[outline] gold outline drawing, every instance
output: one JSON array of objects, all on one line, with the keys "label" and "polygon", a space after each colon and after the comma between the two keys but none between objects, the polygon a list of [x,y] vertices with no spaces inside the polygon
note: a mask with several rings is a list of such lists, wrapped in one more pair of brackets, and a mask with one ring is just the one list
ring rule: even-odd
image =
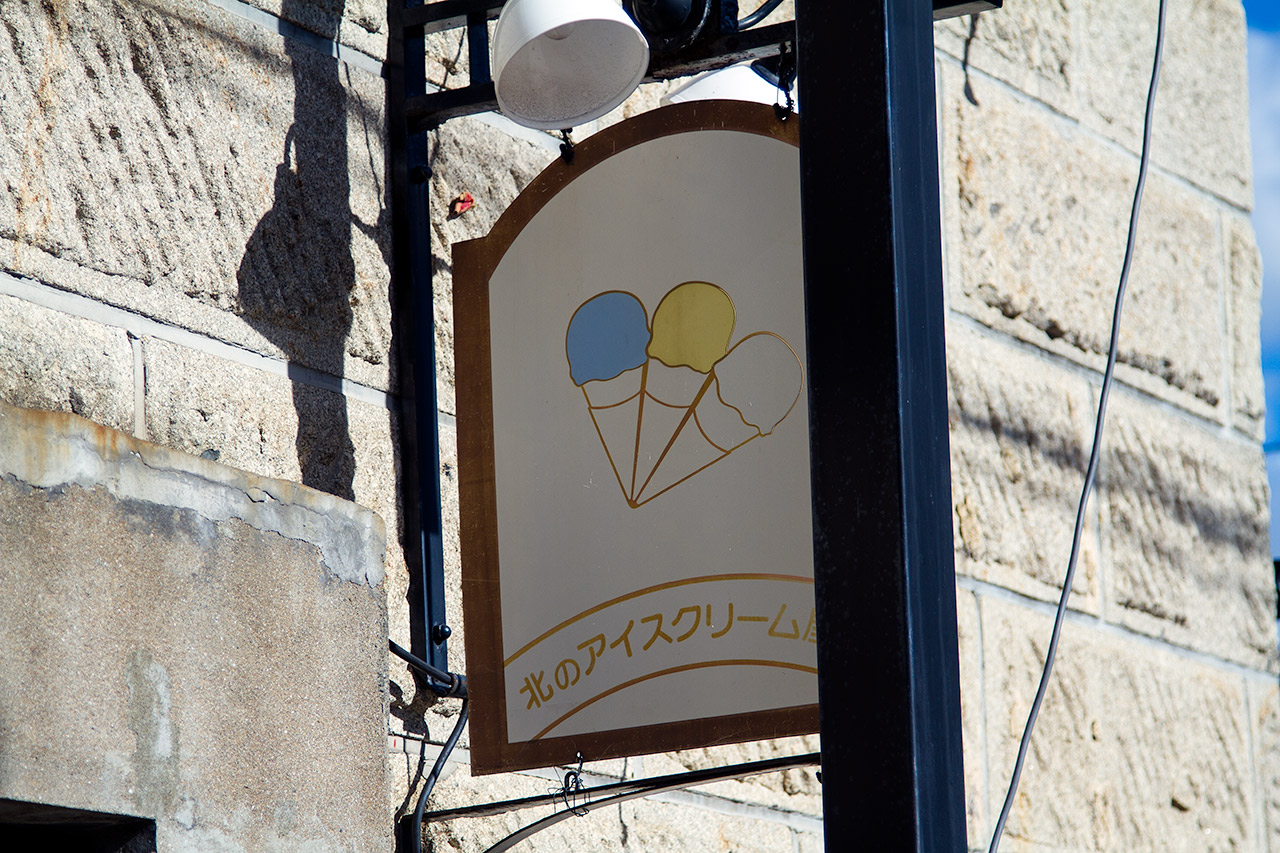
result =
[{"label": "gold outline drawing", "polygon": [[[707,377],[692,401],[686,409],[685,414],[668,441],[638,492],[633,489],[632,501],[634,502],[637,496],[642,494],[649,484],[687,423],[693,415],[697,406],[715,379],[714,367],[707,373]],[[637,446],[640,441],[637,437]],[[639,502],[634,505],[639,506]]]},{"label": "gold outline drawing", "polygon": [[503,668],[508,667],[518,658],[554,634],[580,620],[617,604],[652,593],[688,585],[724,581],[748,581],[765,580],[783,582],[814,584],[813,578],[804,576],[766,573],[734,573],[732,574],[706,575],[672,581],[647,587],[615,597],[585,610],[559,623],[527,643],[503,661]]},{"label": "gold outline drawing", "polygon": [[[628,503],[634,507],[635,479],[637,474],[645,398],[651,396],[647,392],[647,384],[649,361],[648,346],[646,346],[646,360],[643,366],[642,370],[638,409],[630,493],[627,496]],[[606,447],[606,455],[610,451]]]},{"label": "gold outline drawing", "polygon": [[747,659],[727,659],[686,664],[643,675],[614,686],[581,703],[559,717],[536,734],[530,741],[539,740],[570,717],[598,701],[624,689],[652,679],[685,671],[722,666],[757,666],[787,669],[817,675],[817,667],[780,661]]},{"label": "gold outline drawing", "polygon": [[[627,493],[626,487],[623,485],[621,476],[612,458],[607,449],[607,445],[604,438],[598,422],[595,416],[595,407],[592,407],[585,388],[582,388],[583,394],[588,407],[588,411],[591,417],[602,445],[606,448],[606,454],[619,485],[623,492],[624,497]],[[633,399],[635,395],[631,396],[625,402]],[[613,406],[598,408],[613,408]]]},{"label": "gold outline drawing", "polygon": [[740,409],[724,400],[720,393],[718,377],[716,390],[717,396],[722,404],[737,411],[744,424],[749,427],[754,427],[760,435],[768,435],[791,414],[803,393],[805,377],[803,363],[793,348],[785,338],[773,332],[762,330],[745,336],[726,352],[726,360],[732,352],[749,339],[762,335],[774,337],[786,346],[796,360],[801,372],[801,381],[795,399],[784,415],[775,424],[768,433],[760,432],[759,427],[747,422],[745,415]]},{"label": "gold outline drawing", "polygon": [[[759,438],[761,434],[753,435],[726,451],[722,451],[722,455],[706,463],[683,477],[643,500],[636,503],[636,507],[642,506],[662,495],[725,458],[754,439]],[[708,440],[717,449],[721,448]]]},{"label": "gold outline drawing", "polygon": [[[566,328],[565,353],[572,381],[572,365],[568,352],[568,330],[577,314],[586,304],[603,295],[617,293],[630,296],[641,305],[651,340],[645,346],[646,360],[641,366],[640,390],[620,402],[597,406],[592,404],[585,386],[591,381],[611,381],[636,368],[630,368],[606,380],[587,380],[580,385],[595,429],[628,506],[632,508],[639,508],[695,476],[757,438],[769,435],[792,413],[802,396],[806,377],[803,363],[787,340],[774,332],[762,330],[744,336],[727,349],[706,373],[706,379],[690,404],[684,406],[668,403],[658,398],[647,390],[649,361],[655,359],[669,368],[685,367],[700,373],[694,366],[686,364],[671,365],[660,357],[650,354],[653,321],[639,296],[627,290],[604,290],[588,298],[575,309]],[[766,432],[748,421],[742,410],[724,400],[715,368],[746,341],[762,335],[774,337],[787,347],[799,366],[801,380],[794,400],[783,416]],[[652,495],[640,499],[690,419],[694,422],[702,438],[721,455],[694,470]],[[595,411],[616,408],[639,397],[630,483],[630,488],[625,484],[595,415]],[[640,487],[636,488],[644,411],[646,399],[668,408],[685,409],[685,413]],[[744,425],[756,430],[756,434],[726,450],[709,437],[697,416],[696,409],[714,380],[716,399],[723,405],[735,411]],[[690,280],[679,284],[667,291],[659,301],[654,316],[671,293],[688,284],[703,284],[720,291],[728,301],[733,316],[730,337],[736,328],[736,305],[727,290],[713,283],[699,280]]]}]

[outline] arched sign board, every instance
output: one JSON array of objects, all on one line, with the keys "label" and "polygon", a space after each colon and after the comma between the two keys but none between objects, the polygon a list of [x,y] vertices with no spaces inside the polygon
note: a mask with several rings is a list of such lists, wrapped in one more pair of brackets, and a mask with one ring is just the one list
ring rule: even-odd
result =
[{"label": "arched sign board", "polygon": [[465,639],[472,706],[472,770],[484,773],[677,749],[818,731],[817,684],[797,118],[780,122],[769,105],[698,101],[657,110],[608,129],[578,144],[571,164],[557,159],[514,201],[486,238],[454,245],[453,261]]}]

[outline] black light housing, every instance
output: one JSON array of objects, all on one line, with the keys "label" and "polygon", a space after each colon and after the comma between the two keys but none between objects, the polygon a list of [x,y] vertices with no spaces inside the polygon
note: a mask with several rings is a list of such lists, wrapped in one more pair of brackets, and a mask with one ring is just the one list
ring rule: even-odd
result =
[{"label": "black light housing", "polygon": [[711,17],[712,0],[624,0],[623,7],[638,25],[648,41],[651,53],[663,53],[679,50],[692,44],[702,33]]}]

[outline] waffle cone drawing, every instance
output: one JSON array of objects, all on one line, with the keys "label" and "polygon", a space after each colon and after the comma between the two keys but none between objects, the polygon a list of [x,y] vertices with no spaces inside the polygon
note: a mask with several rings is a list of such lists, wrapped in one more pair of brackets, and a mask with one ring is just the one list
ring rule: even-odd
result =
[{"label": "waffle cone drawing", "polygon": [[754,332],[729,347],[736,319],[734,304],[722,287],[692,280],[675,287],[661,299],[650,324],[642,302],[631,293],[606,290],[583,303],[572,315],[566,335],[566,353],[573,382],[581,388],[592,421],[627,504],[635,509],[670,491],[757,438],[771,434],[797,404],[803,384],[803,370],[798,358],[786,340],[771,332]]}]

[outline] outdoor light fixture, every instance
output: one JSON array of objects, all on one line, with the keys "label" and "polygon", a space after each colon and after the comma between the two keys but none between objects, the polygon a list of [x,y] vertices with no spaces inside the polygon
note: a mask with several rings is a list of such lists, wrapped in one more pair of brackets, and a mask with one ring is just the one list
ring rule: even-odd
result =
[{"label": "outdoor light fixture", "polygon": [[[765,63],[758,61],[751,63],[746,63],[702,74],[662,98],[663,105],[690,101],[720,99],[746,101],[770,104],[783,104],[787,97],[779,84],[778,75],[767,67]],[[798,98],[798,88],[793,74],[789,87],[794,101]]]},{"label": "outdoor light fixture", "polygon": [[547,130],[568,129],[599,117],[614,109],[637,88],[649,65],[649,45],[638,27],[613,0],[508,0],[497,21],[493,48],[493,74],[497,100],[503,114],[525,127]]}]

